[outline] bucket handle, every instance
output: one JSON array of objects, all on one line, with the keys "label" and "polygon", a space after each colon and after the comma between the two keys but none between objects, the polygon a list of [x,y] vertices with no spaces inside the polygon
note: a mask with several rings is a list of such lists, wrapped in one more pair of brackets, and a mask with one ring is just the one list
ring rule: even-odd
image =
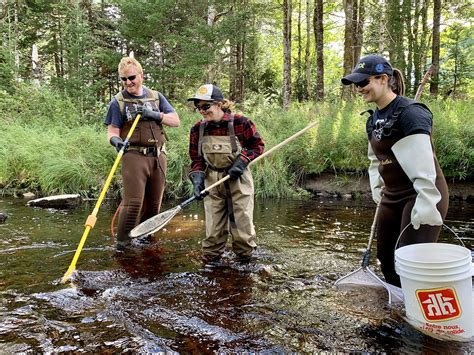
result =
[{"label": "bucket handle", "polygon": [[[396,244],[395,242],[394,252],[394,254],[398,246],[400,240],[403,234],[408,227],[412,225],[412,223],[410,222],[404,227],[397,239]],[[464,248],[465,246],[465,245],[461,238],[459,237],[455,231],[445,224],[443,222],[442,227],[443,227],[450,231],[461,243]]]}]

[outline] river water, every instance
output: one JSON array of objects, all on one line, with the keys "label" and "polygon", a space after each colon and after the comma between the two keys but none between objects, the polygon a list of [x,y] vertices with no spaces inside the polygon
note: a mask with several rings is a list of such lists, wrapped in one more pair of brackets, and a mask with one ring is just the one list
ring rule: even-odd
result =
[{"label": "river water", "polygon": [[[27,207],[24,199],[2,198],[0,202],[0,210],[10,216],[0,228],[0,353],[33,352],[90,352],[159,352],[164,351],[194,353],[229,352],[363,352],[465,354],[473,350],[474,343],[438,340],[423,334],[408,324],[401,304],[387,305],[388,293],[382,288],[341,289],[333,286],[335,280],[358,268],[367,243],[375,207],[370,201],[317,200],[296,201],[256,200],[255,219],[259,247],[256,260],[248,265],[237,264],[231,252],[227,254],[218,266],[203,266],[199,260],[201,240],[204,234],[203,206],[196,202],[177,215],[166,227],[149,240],[136,241],[137,247],[133,253],[116,255],[110,231],[110,223],[116,206],[104,204],[99,212],[97,225],[91,231],[77,264],[77,272],[69,284],[59,282],[69,266],[84,229],[83,225],[94,205],[86,203],[77,209],[57,210]],[[468,248],[474,249],[474,204],[452,201],[446,223],[460,236]],[[444,232],[440,241],[459,244],[449,232]],[[374,256],[369,267],[380,275]],[[163,211],[178,204],[166,203]]]}]

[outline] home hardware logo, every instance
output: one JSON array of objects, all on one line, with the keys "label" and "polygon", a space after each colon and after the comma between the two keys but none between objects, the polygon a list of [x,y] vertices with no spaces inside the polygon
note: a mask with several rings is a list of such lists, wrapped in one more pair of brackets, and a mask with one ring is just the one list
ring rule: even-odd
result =
[{"label": "home hardware logo", "polygon": [[418,290],[415,292],[421,309],[426,320],[435,322],[448,320],[458,318],[462,313],[455,289],[451,288],[438,288],[440,289]]}]

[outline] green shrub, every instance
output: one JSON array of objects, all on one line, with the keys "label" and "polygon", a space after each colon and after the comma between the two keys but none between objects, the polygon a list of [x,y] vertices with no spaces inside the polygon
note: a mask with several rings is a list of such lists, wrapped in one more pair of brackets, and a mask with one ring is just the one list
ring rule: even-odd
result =
[{"label": "green shrub", "polygon": [[[97,105],[96,118],[90,112],[85,120],[70,101],[52,90],[22,84],[18,87],[15,96],[0,90],[0,123],[3,128],[3,139],[0,148],[0,184],[5,190],[38,190],[44,194],[79,193],[89,196],[98,196],[116,156],[114,149],[106,142],[106,129],[103,125],[104,105]],[[252,169],[255,182],[257,196],[283,198],[306,194],[298,187],[305,174],[319,174],[323,172],[332,172],[342,176],[350,174],[365,174],[368,166],[365,126],[366,116],[359,113],[369,108],[359,99],[349,103],[295,104],[287,111],[268,104],[261,106],[250,106],[243,113],[253,121],[264,140],[267,150],[299,131],[315,120],[319,122],[317,126],[254,165]],[[474,177],[474,117],[471,113],[472,101],[434,101],[427,103],[434,115],[433,140],[441,166],[447,178],[465,179]],[[187,106],[174,104],[181,118],[181,126],[177,128],[165,128],[169,139],[166,145],[168,153],[167,196],[173,198],[185,198],[192,190],[187,174],[190,164],[188,149],[190,127],[202,117]],[[109,192],[118,196],[120,190],[120,175],[117,171]]]}]

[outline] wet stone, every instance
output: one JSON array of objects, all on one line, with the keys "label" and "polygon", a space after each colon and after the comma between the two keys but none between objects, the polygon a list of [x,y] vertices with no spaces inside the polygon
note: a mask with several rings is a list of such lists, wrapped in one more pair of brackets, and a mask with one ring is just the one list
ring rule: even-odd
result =
[{"label": "wet stone", "polygon": [[67,208],[71,208],[76,207],[81,203],[81,198],[79,194],[64,194],[62,195],[58,195],[40,198],[28,201],[27,204],[28,206],[48,208],[60,208],[58,209]]}]

